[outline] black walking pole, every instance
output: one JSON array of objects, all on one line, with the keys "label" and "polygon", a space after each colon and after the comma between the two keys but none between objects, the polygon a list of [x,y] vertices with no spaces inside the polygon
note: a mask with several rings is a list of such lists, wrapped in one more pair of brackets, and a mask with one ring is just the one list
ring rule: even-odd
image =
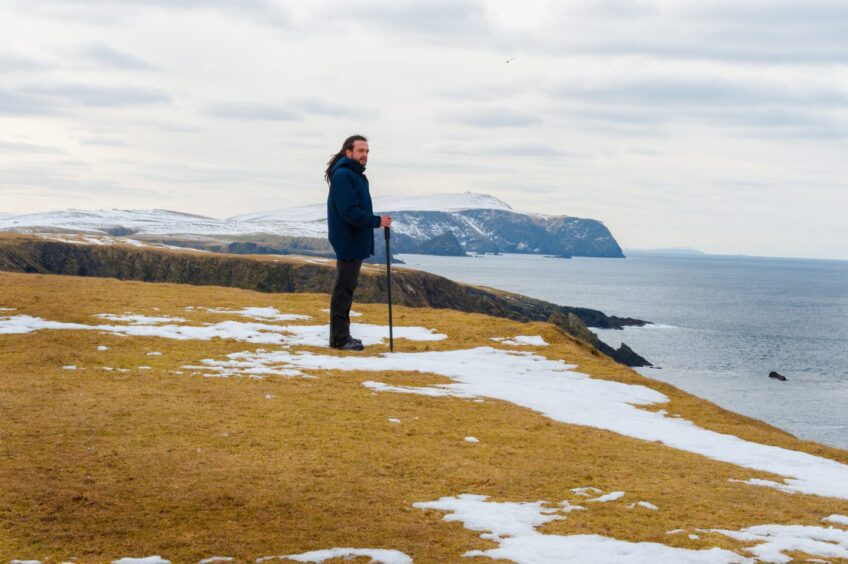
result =
[{"label": "black walking pole", "polygon": [[387,284],[388,300],[389,335],[390,339],[390,352],[393,352],[393,335],[392,312],[391,274],[390,232],[390,227],[384,227],[384,231],[386,251]]}]

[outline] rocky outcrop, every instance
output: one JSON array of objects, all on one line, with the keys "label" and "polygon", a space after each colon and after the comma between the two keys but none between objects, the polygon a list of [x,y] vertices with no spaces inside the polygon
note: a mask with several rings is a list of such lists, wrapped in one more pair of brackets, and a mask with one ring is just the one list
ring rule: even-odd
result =
[{"label": "rocky outcrop", "polygon": [[[0,240],[0,270],[20,272],[106,277],[139,281],[229,286],[265,292],[331,292],[335,274],[332,263],[322,264],[296,260],[276,262],[243,256],[98,245],[82,245],[22,237]],[[614,357],[617,352],[605,345],[586,327],[620,328],[630,325],[645,325],[641,320],[608,316],[596,310],[558,305],[508,292],[457,283],[443,277],[415,270],[398,269],[393,271],[392,293],[396,304],[414,307],[448,308],[466,312],[479,313],[521,321],[550,321],[571,335],[602,348],[604,352]],[[386,280],[383,273],[365,270],[361,277],[356,300],[368,303],[385,302]]]}]

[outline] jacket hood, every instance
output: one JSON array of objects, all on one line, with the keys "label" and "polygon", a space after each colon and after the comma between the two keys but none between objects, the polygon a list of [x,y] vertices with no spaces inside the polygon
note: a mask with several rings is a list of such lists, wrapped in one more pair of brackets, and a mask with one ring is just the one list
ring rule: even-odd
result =
[{"label": "jacket hood", "polygon": [[364,172],[366,167],[362,166],[359,162],[355,161],[344,156],[342,156],[335,164],[332,169],[332,173],[333,172],[342,167],[348,168],[360,174]]}]

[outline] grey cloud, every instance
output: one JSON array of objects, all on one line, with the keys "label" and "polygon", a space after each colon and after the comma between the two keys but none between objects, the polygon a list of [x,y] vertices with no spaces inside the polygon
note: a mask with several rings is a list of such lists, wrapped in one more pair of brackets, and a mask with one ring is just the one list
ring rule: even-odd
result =
[{"label": "grey cloud", "polygon": [[124,70],[153,70],[153,66],[142,59],[130,53],[115,48],[101,41],[90,43],[82,48],[82,52],[85,56],[94,61],[101,64],[112,68]]},{"label": "grey cloud", "polygon": [[58,104],[65,104],[96,107],[127,107],[170,102],[170,97],[159,90],[146,88],[104,86],[74,83],[60,84],[34,85],[26,87],[22,90],[27,94],[39,96]]},{"label": "grey cloud", "polygon": [[484,10],[480,4],[465,0],[435,0],[431,2],[418,2],[406,0],[393,0],[393,1],[361,3],[348,10],[336,10],[335,15],[326,15],[341,22],[355,22],[357,26],[378,27],[394,32],[421,34],[431,34],[461,38],[485,33],[487,29]]},{"label": "grey cloud", "polygon": [[597,84],[569,82],[553,89],[555,95],[575,99],[622,104],[707,105],[746,105],[779,104],[829,106],[845,106],[848,102],[848,96],[845,90],[829,85],[808,85],[798,88],[791,88],[783,84],[753,79],[741,81],[714,76],[686,77],[656,76],[646,76],[635,79],[616,80]]},{"label": "grey cloud", "polygon": [[5,154],[62,154],[66,152],[56,147],[45,146],[35,144],[16,142],[8,142],[0,141],[0,155]]},{"label": "grey cloud", "polygon": [[81,138],[79,141],[80,145],[89,146],[112,146],[119,147],[128,146],[128,143],[124,140],[106,137],[98,137],[91,137]]},{"label": "grey cloud", "polygon": [[474,108],[462,111],[457,111],[443,115],[445,119],[457,123],[484,128],[517,127],[525,127],[542,123],[539,117],[520,111],[502,107],[496,107],[492,108]]},{"label": "grey cloud", "polygon": [[0,73],[25,72],[30,72],[47,70],[52,67],[45,63],[28,58],[12,55],[6,55],[0,54]]},{"label": "grey cloud", "polygon": [[334,117],[346,117],[373,118],[377,114],[373,110],[355,107],[324,100],[317,98],[304,98],[293,101],[294,105],[306,112],[315,115]]},{"label": "grey cloud", "polygon": [[259,103],[223,103],[214,105],[207,109],[206,113],[210,116],[234,119],[266,121],[298,121],[303,117],[289,108],[284,106]]},{"label": "grey cloud", "polygon": [[277,3],[271,0],[240,0],[236,2],[231,0],[102,0],[95,2],[88,0],[39,0],[38,4],[28,0],[18,1],[28,8],[34,8],[48,15],[63,19],[76,19],[96,23],[107,24],[117,19],[128,19],[131,15],[130,10],[140,10],[152,8],[166,10],[219,10],[234,14],[265,24],[279,26],[290,26],[289,14]]},{"label": "grey cloud", "polygon": [[0,115],[28,115],[33,116],[44,115],[48,115],[57,113],[54,108],[46,104],[42,100],[38,100],[31,96],[25,96],[13,91],[4,90],[0,90]]},{"label": "grey cloud", "polygon": [[484,143],[457,141],[447,141],[434,144],[426,148],[438,154],[451,155],[482,156],[542,157],[577,158],[588,158],[591,156],[586,154],[563,150],[548,144],[531,141],[511,142],[498,142]]},{"label": "grey cloud", "polygon": [[282,103],[238,102],[228,102],[216,104],[206,110],[207,115],[234,119],[268,121],[299,121],[307,115],[334,117],[373,118],[377,113],[369,109],[359,108],[317,98],[301,98]]},{"label": "grey cloud", "polygon": [[40,166],[14,167],[0,168],[0,183],[8,193],[12,193],[16,189],[25,190],[28,197],[34,190],[61,195],[75,194],[89,199],[93,195],[102,195],[118,197],[136,196],[151,197],[163,197],[162,193],[154,190],[130,187],[117,182],[87,178],[80,178],[79,175],[85,167],[76,162],[58,162],[54,163],[46,163]]}]

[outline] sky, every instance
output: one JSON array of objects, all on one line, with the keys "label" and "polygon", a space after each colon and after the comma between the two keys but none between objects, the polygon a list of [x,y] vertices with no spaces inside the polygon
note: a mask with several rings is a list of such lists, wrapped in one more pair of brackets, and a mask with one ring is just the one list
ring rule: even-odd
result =
[{"label": "sky", "polygon": [[317,203],[327,198],[322,170],[348,134],[365,134],[371,149],[368,173],[373,195],[479,192],[496,196],[520,211],[593,218],[603,221],[624,248],[692,247],[713,253],[848,259],[847,191],[848,163],[848,4],[843,1],[731,0],[430,1],[130,0],[0,0],[0,215],[72,208],[166,209],[217,217]]}]

